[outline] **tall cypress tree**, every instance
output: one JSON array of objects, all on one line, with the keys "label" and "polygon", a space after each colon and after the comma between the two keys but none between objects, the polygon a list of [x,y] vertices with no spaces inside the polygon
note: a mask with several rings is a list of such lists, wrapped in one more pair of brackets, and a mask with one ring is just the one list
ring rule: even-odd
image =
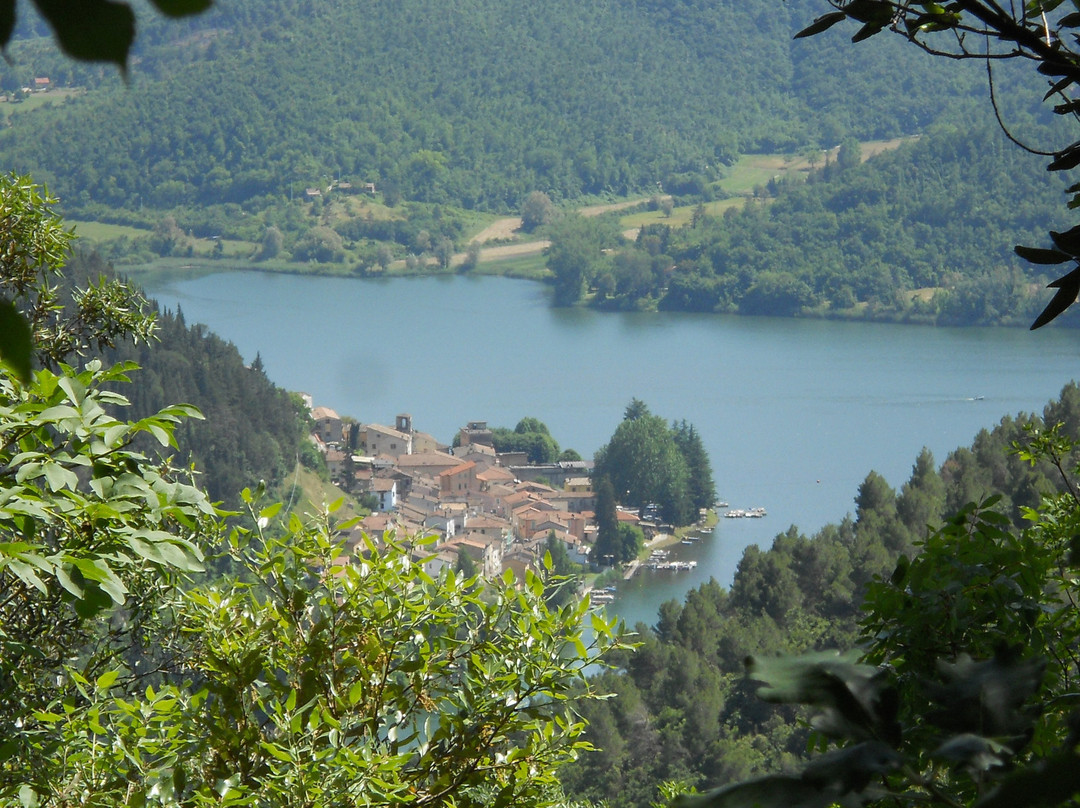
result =
[{"label": "tall cypress tree", "polygon": [[610,565],[621,556],[621,545],[619,533],[614,489],[610,479],[605,476],[599,479],[595,486],[596,496],[596,519],[598,528],[596,541],[592,553],[592,563],[596,566]]},{"label": "tall cypress tree", "polygon": [[716,498],[715,485],[710,462],[699,433],[685,419],[672,426],[676,444],[686,463],[689,473],[689,494],[692,506],[696,510],[712,507]]}]

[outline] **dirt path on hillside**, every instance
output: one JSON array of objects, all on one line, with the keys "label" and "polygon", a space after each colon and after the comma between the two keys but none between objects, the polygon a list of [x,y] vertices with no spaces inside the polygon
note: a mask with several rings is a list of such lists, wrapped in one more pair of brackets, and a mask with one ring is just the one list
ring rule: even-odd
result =
[{"label": "dirt path on hillside", "polygon": [[511,239],[522,225],[522,219],[519,217],[510,217],[501,219],[495,221],[481,231],[474,237],[470,243],[474,243],[483,244],[491,241]]},{"label": "dirt path on hillside", "polygon": [[[551,245],[549,240],[532,241],[498,245],[482,249],[478,260],[482,262],[510,257],[538,254]],[[481,245],[495,241],[504,241],[512,239],[519,233],[522,222],[521,217],[506,217],[493,222],[477,234],[470,242]],[[604,213],[626,209],[640,204],[644,200],[638,199],[606,204],[595,205],[579,208],[577,212],[584,216],[593,217]],[[465,261],[465,253],[455,255],[452,264],[457,265]],[[625,231],[628,238],[636,237],[636,229]]]},{"label": "dirt path on hillside", "polygon": [[642,204],[647,199],[641,198],[642,199],[626,200],[621,202],[615,203],[596,205],[579,208],[577,212],[586,217],[597,216],[607,212],[622,210]]}]

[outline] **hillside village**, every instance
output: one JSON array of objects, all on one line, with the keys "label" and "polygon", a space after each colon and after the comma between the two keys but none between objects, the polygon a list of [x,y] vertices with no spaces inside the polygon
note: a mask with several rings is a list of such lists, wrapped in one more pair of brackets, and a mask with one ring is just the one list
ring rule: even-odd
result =
[{"label": "hillside village", "polygon": [[[548,464],[530,464],[524,452],[496,453],[492,432],[484,421],[470,422],[460,430],[456,448],[439,443],[432,435],[416,430],[408,413],[396,416],[394,426],[348,422],[328,407],[316,406],[310,409],[315,426],[312,438],[323,453],[333,482],[356,495],[370,494],[371,512],[355,529],[347,544],[351,551],[365,534],[378,542],[385,534],[435,536],[435,543],[424,547],[422,562],[429,575],[458,564],[460,552],[468,554],[480,574],[490,579],[510,569],[519,579],[542,558],[550,535],[564,544],[571,561],[587,565],[597,532],[590,475],[591,461],[567,461]],[[636,512],[619,508],[618,521],[639,525],[648,538],[660,528],[656,523],[642,520]]]}]

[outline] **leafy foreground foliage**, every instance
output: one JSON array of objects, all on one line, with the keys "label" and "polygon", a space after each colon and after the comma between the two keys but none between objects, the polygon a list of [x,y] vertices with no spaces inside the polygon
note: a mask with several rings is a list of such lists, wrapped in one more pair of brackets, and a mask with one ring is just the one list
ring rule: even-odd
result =
[{"label": "leafy foreground foliage", "polygon": [[20,379],[28,380],[34,360],[51,367],[66,357],[94,348],[100,350],[115,345],[119,339],[147,340],[153,332],[153,322],[145,308],[145,301],[127,285],[115,280],[88,278],[82,289],[62,289],[58,283],[73,236],[54,209],[57,201],[26,176],[8,174],[0,178],[0,360],[12,368]]},{"label": "leafy foreground foliage", "polygon": [[206,417],[183,419],[175,428],[177,463],[186,466],[194,462],[202,475],[200,483],[213,500],[235,508],[240,490],[252,481],[265,480],[272,491],[299,462],[318,467],[318,458],[307,438],[307,410],[299,400],[272,384],[257,361],[248,369],[236,348],[200,325],[188,326],[181,312],[155,312],[135,288],[117,279],[111,269],[95,254],[69,254],[74,238],[55,211],[56,201],[26,176],[0,176],[0,240],[5,245],[0,262],[0,356],[25,380],[35,363],[50,368],[79,356],[98,356],[107,367],[133,361],[142,369],[134,386],[121,381],[113,388],[131,400],[130,418],[148,418],[177,401],[194,403]]},{"label": "leafy foreground foliage", "polygon": [[0,464],[0,533],[0,736],[0,793],[5,793],[12,760],[21,762],[27,772],[40,771],[56,753],[56,744],[35,741],[36,713],[63,698],[65,669],[73,664],[87,676],[99,674],[129,653],[140,653],[144,625],[157,619],[161,593],[176,570],[199,571],[204,555],[193,535],[212,510],[199,490],[176,481],[168,468],[151,464],[129,445],[142,432],[168,444],[176,421],[193,413],[179,406],[134,423],[119,421],[106,411],[125,403],[120,395],[103,392],[102,386],[123,377],[129,366],[105,370],[96,361],[80,373],[64,365],[59,374],[41,369],[29,386],[19,385],[7,376],[0,380]]},{"label": "leafy foreground foliage", "polygon": [[749,658],[749,677],[764,683],[758,695],[777,703],[809,705],[821,750],[834,738],[839,748],[812,759],[800,772],[770,775],[675,801],[679,808],[860,805],[872,802],[905,805],[1035,806],[1069,804],[1080,789],[1080,713],[1076,712],[1080,616],[1076,608],[1080,500],[1072,481],[1080,470],[1074,463],[1076,445],[1054,426],[1015,448],[1031,464],[1046,460],[1068,475],[1065,493],[1046,496],[1038,509],[1025,508],[1026,530],[1014,531],[1009,518],[993,509],[998,498],[965,507],[927,538],[914,558],[902,555],[891,577],[868,584],[862,628],[863,654],[844,658],[832,652],[785,658]]},{"label": "leafy foreground foliage", "polygon": [[[294,805],[365,804],[548,805],[560,801],[554,769],[586,747],[571,699],[591,694],[583,671],[617,642],[613,625],[594,617],[589,647],[581,640],[586,601],[551,611],[544,604],[545,579],[531,574],[519,592],[509,578],[487,588],[450,573],[434,579],[393,539],[380,548],[365,539],[361,555],[351,559],[328,517],[307,526],[294,516],[277,525],[278,505],[255,511],[255,496],[245,492],[255,526],[234,528],[218,548],[224,525],[196,489],[176,483],[123,446],[133,433],[146,430],[168,442],[181,409],[128,425],[105,414],[102,405],[124,403],[99,387],[119,374],[93,366],[81,373],[42,371],[23,393],[6,384],[2,428],[11,439],[2,527],[11,539],[0,546],[0,639],[3,643],[0,768],[0,797],[34,805],[78,801],[96,805],[161,803]],[[194,577],[210,548],[229,557],[238,575],[211,581]]]},{"label": "leafy foreground foliage", "polygon": [[[55,364],[27,376],[0,364],[0,804],[43,805],[430,805],[552,805],[564,803],[554,770],[586,748],[575,700],[594,695],[583,673],[621,643],[612,624],[594,616],[588,646],[582,638],[587,600],[550,610],[551,564],[515,589],[512,576],[488,586],[448,572],[434,579],[423,570],[424,548],[387,539],[380,547],[364,538],[355,555],[346,552],[346,525],[334,526],[328,514],[307,525],[294,515],[274,522],[281,505],[258,509],[259,494],[243,493],[251,520],[233,523],[166,461],[138,450],[142,436],[174,449],[177,425],[199,412],[181,404],[129,423],[116,416],[129,402],[116,389],[136,367],[128,362],[107,369],[96,358],[80,369],[60,361],[103,336],[126,337],[149,324],[145,317],[124,321],[125,309],[113,298],[74,342],[53,343],[67,321],[60,303],[43,308],[51,319],[35,346],[38,362]],[[17,255],[26,280],[10,301],[13,311],[33,311],[63,261],[60,253],[35,253],[42,229],[0,231],[0,254]],[[27,211],[30,218],[54,225],[44,197],[31,196]],[[232,576],[210,578],[203,567],[230,568]]]}]

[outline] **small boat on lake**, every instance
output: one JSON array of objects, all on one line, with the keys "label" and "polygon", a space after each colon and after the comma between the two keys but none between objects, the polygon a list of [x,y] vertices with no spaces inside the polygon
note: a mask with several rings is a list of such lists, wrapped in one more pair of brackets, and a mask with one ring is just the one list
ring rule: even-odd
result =
[{"label": "small boat on lake", "polygon": [[768,514],[764,507],[755,507],[748,509],[737,509],[729,510],[724,514],[725,518],[761,518]]}]

